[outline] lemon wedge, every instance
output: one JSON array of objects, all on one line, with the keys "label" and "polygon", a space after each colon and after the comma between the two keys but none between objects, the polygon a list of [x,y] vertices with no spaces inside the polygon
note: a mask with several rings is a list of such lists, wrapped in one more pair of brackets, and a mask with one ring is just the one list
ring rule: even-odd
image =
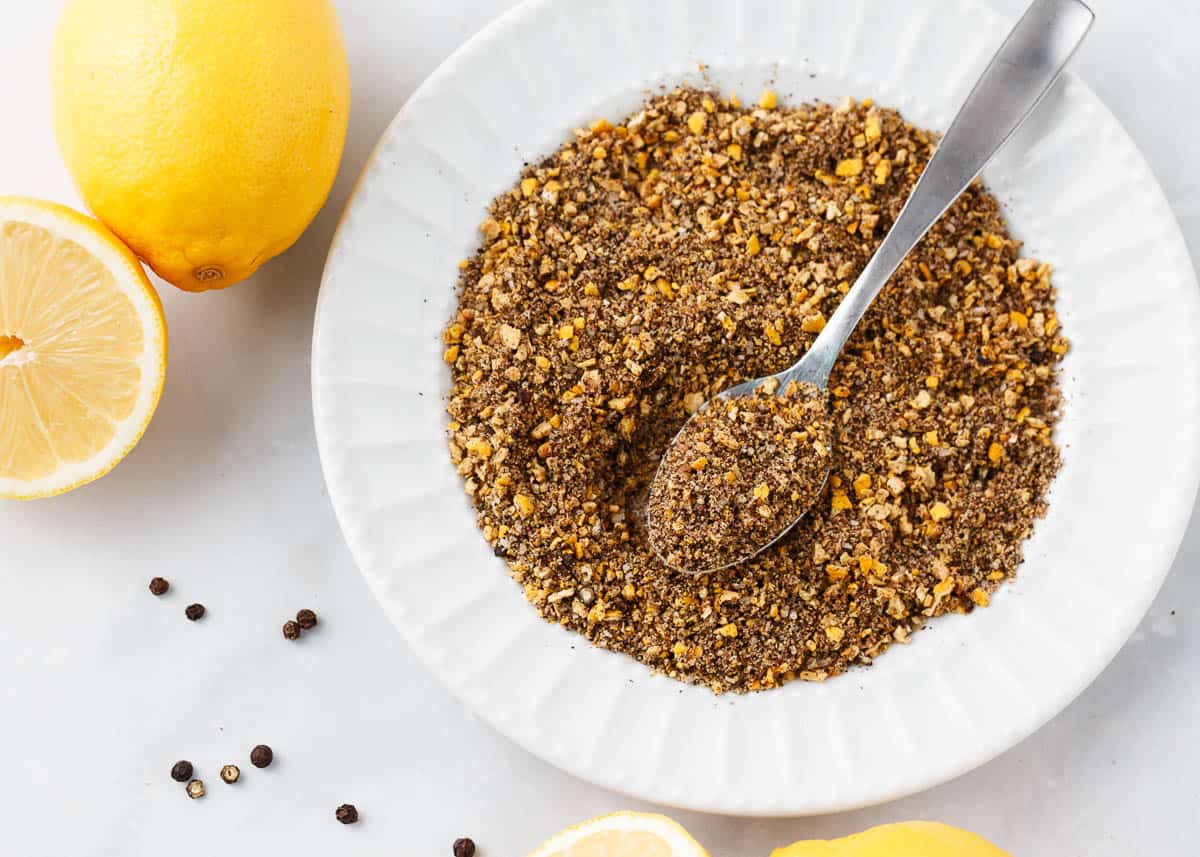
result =
[{"label": "lemon wedge", "polygon": [[99,478],[118,464],[140,440],[159,401],[165,377],[167,333],[160,301],[135,256],[100,223],[58,204],[0,196],[0,497],[30,499],[60,494]]},{"label": "lemon wedge", "polygon": [[560,832],[544,843],[529,857],[708,857],[707,852],[678,824],[663,815],[629,812],[621,812],[596,818]]}]

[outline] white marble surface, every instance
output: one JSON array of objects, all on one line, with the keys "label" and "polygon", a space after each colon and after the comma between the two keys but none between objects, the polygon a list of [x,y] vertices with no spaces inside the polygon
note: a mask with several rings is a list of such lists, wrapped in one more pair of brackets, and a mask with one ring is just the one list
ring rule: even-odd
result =
[{"label": "white marble surface", "polygon": [[[324,491],[313,438],[308,383],[311,320],[324,254],[346,196],[376,137],[409,93],[441,59],[512,0],[341,0],[354,83],[350,138],[341,175],[329,206],[297,247],[234,291],[197,297],[163,289],[172,338],[170,372],[161,408],[141,446],[112,475],[85,490],[49,502],[0,505],[0,852],[35,857],[68,855],[447,854],[453,837],[471,834],[485,857],[521,855],[558,827],[633,803],[569,778],[512,746],[462,709],[412,658],[366,590],[339,535]],[[1170,579],[1133,641],[1085,694],[1041,732],[984,768],[930,792],[882,807],[833,817],[769,822],[675,814],[716,854],[762,855],[793,838],[838,835],[881,822],[919,816],[975,828],[1021,857],[1113,857],[1191,854],[1200,835],[1195,719],[1200,711],[1200,631],[1195,626],[1200,525],[1193,523]],[[1200,119],[1193,106],[1200,77],[1200,10],[1165,0],[1095,0],[1099,23],[1075,64],[1143,146],[1182,222],[1193,254],[1200,252],[1200,170],[1194,154]],[[0,191],[78,203],[57,155],[49,120],[45,58],[59,1],[0,0]],[[205,801],[189,801],[167,775],[176,758],[193,759],[209,787]],[[282,640],[278,625],[302,605],[318,610],[324,624],[298,645]],[[278,762],[265,772],[248,766],[248,748],[261,741],[275,746]],[[345,828],[332,819],[334,806],[356,802],[363,823]],[[226,787],[216,773],[227,760],[242,764],[243,782]],[[158,601],[145,590],[155,573],[172,579],[172,592]],[[195,625],[182,616],[191,600],[206,603],[210,614]],[[1023,0],[992,0],[1004,13],[1015,15]]]}]

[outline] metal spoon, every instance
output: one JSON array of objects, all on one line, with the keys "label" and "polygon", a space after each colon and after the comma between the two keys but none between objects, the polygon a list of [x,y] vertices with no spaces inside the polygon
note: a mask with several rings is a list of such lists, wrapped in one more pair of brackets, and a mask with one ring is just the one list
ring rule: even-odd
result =
[{"label": "metal spoon", "polygon": [[[1012,30],[982,74],[940,142],[897,219],[810,349],[797,363],[782,372],[748,381],[721,392],[716,399],[749,396],[766,381],[776,379],[781,392],[793,381],[806,382],[825,392],[832,367],[859,321],[901,262],[1021,125],[1053,84],[1091,27],[1095,15],[1082,0],[1035,0]],[[710,568],[676,569],[693,573],[705,573],[735,565],[754,556],[791,530],[799,516],[764,544],[749,547],[741,559]]]}]

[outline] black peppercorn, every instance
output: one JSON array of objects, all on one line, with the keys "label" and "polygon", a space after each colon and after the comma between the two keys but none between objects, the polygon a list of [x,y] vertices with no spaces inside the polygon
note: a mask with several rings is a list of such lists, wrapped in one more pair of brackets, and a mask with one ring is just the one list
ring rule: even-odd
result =
[{"label": "black peppercorn", "polygon": [[160,596],[166,593],[169,589],[169,582],[165,579],[161,577],[153,577],[149,584],[149,589],[152,594],[156,596]]},{"label": "black peppercorn", "polygon": [[343,824],[351,824],[356,823],[359,819],[358,812],[355,806],[350,804],[343,804],[337,808],[335,813],[337,820]]},{"label": "black peppercorn", "polygon": [[289,621],[282,626],[282,632],[285,639],[294,641],[300,638],[302,632],[301,627],[297,622]]},{"label": "black peppercorn", "polygon": [[453,844],[453,853],[454,857],[474,857],[476,850],[476,846],[472,839],[468,838],[458,838]]},{"label": "black peppercorn", "polygon": [[194,771],[191,761],[182,760],[175,763],[171,770],[171,775],[172,779],[178,782],[185,782],[191,779]]},{"label": "black peppercorn", "polygon": [[296,615],[296,622],[303,630],[309,630],[315,627],[318,623],[317,615],[311,609],[301,609]]},{"label": "black peppercorn", "polygon": [[196,603],[188,606],[185,610],[185,614],[188,619],[192,621],[198,620],[204,616],[207,609],[201,604]]},{"label": "black peppercorn", "polygon": [[250,757],[251,763],[258,768],[265,768],[272,764],[273,760],[273,751],[269,746],[260,744],[254,747],[251,752]]}]

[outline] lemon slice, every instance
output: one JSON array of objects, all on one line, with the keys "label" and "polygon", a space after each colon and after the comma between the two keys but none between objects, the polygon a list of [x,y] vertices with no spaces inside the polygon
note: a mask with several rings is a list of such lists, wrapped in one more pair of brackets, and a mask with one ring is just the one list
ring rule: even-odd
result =
[{"label": "lemon slice", "polygon": [[705,851],[682,826],[662,815],[630,812],[622,812],[596,818],[560,832],[536,849],[529,857],[709,857]]},{"label": "lemon slice", "polygon": [[30,499],[62,493],[101,477],[123,459],[142,436],[160,398],[165,376],[167,332],[160,302],[136,257],[99,223],[58,204],[0,196],[0,497]]}]

